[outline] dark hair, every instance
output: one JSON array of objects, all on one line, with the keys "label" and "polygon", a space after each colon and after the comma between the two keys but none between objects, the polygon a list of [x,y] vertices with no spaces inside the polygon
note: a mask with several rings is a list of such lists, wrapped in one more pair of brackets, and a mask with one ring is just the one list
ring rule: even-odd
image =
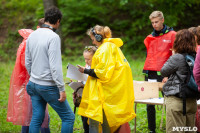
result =
[{"label": "dark hair", "polygon": [[44,18],[42,18],[38,20],[38,26],[41,27],[42,27],[42,26],[44,23]]},{"label": "dark hair", "polygon": [[182,29],[184,30],[181,30],[177,32],[173,47],[173,49],[175,52],[176,53],[186,53],[191,54],[196,52],[196,47],[195,38],[193,34],[187,29]]},{"label": "dark hair", "polygon": [[195,29],[193,31],[194,35],[197,37],[196,42],[199,46],[200,44],[200,27],[195,27]]},{"label": "dark hair", "polygon": [[45,22],[49,22],[51,24],[56,24],[59,19],[61,22],[62,16],[62,14],[60,10],[56,7],[52,7],[48,9],[45,13]]}]

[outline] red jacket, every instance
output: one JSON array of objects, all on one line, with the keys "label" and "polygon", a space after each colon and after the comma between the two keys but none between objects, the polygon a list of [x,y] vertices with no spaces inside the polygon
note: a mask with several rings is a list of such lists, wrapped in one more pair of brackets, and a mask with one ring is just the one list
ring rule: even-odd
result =
[{"label": "red jacket", "polygon": [[[19,33],[23,38],[23,40],[18,49],[17,52],[15,65],[12,74],[10,82],[9,95],[8,105],[7,114],[7,120],[8,122],[12,122],[15,125],[29,126],[31,120],[32,114],[32,105],[30,97],[27,93],[26,90],[26,85],[28,82],[30,77],[25,67],[25,52],[26,42],[29,36],[33,31],[34,30],[28,29],[22,29],[18,31]],[[42,127],[48,127],[48,111],[45,112],[45,118]]]},{"label": "red jacket", "polygon": [[162,67],[164,64],[172,54],[171,48],[172,49],[175,38],[176,32],[174,31],[169,31],[169,32],[163,35],[154,37],[155,36],[149,35],[145,38],[144,43],[146,47],[147,51],[147,55],[146,60],[144,66],[144,70],[159,71],[160,71]]}]

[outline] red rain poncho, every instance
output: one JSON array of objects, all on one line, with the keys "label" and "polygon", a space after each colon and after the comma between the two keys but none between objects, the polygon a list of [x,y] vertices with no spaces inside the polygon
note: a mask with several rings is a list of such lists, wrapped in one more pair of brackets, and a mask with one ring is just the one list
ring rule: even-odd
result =
[{"label": "red rain poncho", "polygon": [[144,66],[144,70],[159,71],[160,71],[162,67],[164,64],[172,54],[171,48],[172,49],[175,38],[176,33],[175,31],[171,31],[163,35],[154,37],[155,36],[149,35],[145,38],[144,43],[146,47],[147,51],[147,55]]},{"label": "red rain poncho", "polygon": [[[22,29],[18,31],[20,35],[24,38],[17,51],[17,53],[15,65],[14,70],[13,70],[10,82],[9,95],[8,105],[7,114],[7,120],[8,122],[12,122],[14,125],[18,125],[29,126],[32,116],[32,106],[30,97],[27,93],[26,90],[26,86],[29,80],[29,75],[25,67],[25,55],[26,41],[28,37],[33,31],[34,30],[28,29]],[[45,117],[42,127],[48,127],[48,113],[46,110],[45,115]]]}]

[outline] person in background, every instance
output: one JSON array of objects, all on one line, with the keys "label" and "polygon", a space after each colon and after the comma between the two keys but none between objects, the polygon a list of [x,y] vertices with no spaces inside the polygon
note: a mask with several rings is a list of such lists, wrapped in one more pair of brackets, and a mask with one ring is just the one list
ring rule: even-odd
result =
[{"label": "person in background", "polygon": [[[150,14],[149,18],[151,22],[153,28],[153,32],[145,38],[144,43],[146,47],[147,51],[146,59],[144,65],[143,72],[145,75],[145,81],[164,82],[164,84],[167,80],[167,78],[162,77],[160,73],[160,71],[163,65],[172,54],[172,50],[174,39],[175,41],[175,36],[176,32],[170,27],[164,24],[164,17],[162,12],[160,11],[154,11]],[[156,125],[156,116],[155,105],[149,105],[147,104],[148,127],[150,131],[150,133],[155,133]]]},{"label": "person in background", "polygon": [[188,29],[190,32],[194,34],[196,43],[197,45],[197,52],[200,46],[200,27],[192,27]]},{"label": "person in background", "polygon": [[65,86],[64,86],[62,69],[61,50],[61,41],[59,35],[55,33],[59,26],[61,21],[62,15],[59,9],[55,7],[52,7],[45,12],[45,21],[42,27],[31,33],[27,40],[27,43],[25,53],[25,65],[28,72],[30,76],[29,81],[26,87],[27,92],[30,96],[32,101],[33,114],[31,120],[29,133],[39,133],[39,129],[44,119],[45,112],[45,108],[48,103],[58,114],[62,121],[61,133],[72,133],[73,129],[74,121],[75,117],[66,99]]},{"label": "person in background", "polygon": [[95,46],[86,46],[83,53],[83,56],[85,60],[86,66],[84,66],[88,69],[92,68],[91,67],[92,60],[93,56],[95,53],[97,49],[97,47]]},{"label": "person in background", "polygon": [[112,37],[110,28],[106,26],[102,26],[96,25],[96,26],[88,30],[87,34],[89,35],[94,45],[96,45],[98,48],[94,55],[92,59],[91,70],[81,66],[79,66],[79,71],[83,73],[88,74],[89,76],[85,85],[83,92],[81,103],[79,107],[78,114],[89,118],[89,133],[99,133],[99,123],[101,123],[103,132],[108,133],[113,132],[119,128],[119,126],[124,124],[133,119],[136,115],[133,109],[134,99],[133,85],[132,72],[128,62],[119,47],[120,47],[124,44],[120,38],[110,38]]},{"label": "person in background", "polygon": [[[92,58],[97,49],[97,47],[95,46],[86,46],[84,51],[83,54],[85,60],[86,66],[85,67],[86,69],[90,69],[91,68]],[[87,117],[81,116],[83,124],[84,132],[85,133],[89,133],[89,127],[88,122],[87,124],[88,118]]]},{"label": "person in background", "polygon": [[[7,121],[12,123],[16,125],[22,125],[22,129],[21,132],[24,133],[28,133],[29,131],[29,125],[31,120],[32,114],[32,110],[30,96],[27,94],[26,89],[26,85],[28,82],[29,77],[30,77],[25,67],[25,51],[26,43],[28,36],[34,31],[30,29],[22,29],[18,31],[19,33],[23,38],[23,40],[19,47],[17,51],[17,55],[14,70],[13,70],[10,82],[9,97],[7,115]],[[41,133],[48,133],[50,132],[49,125],[48,110],[46,110],[45,114],[45,118],[40,130],[41,130]],[[44,18],[40,18],[38,22],[37,28],[40,28],[44,22]]]},{"label": "person in background", "polygon": [[[195,38],[193,34],[187,29],[184,29],[177,32],[175,42],[174,40],[173,50],[175,54],[170,57],[164,65],[161,70],[161,75],[165,77],[169,77],[168,81],[164,84],[163,88],[163,92],[165,96],[166,112],[166,133],[173,133],[174,127],[189,127],[194,130],[195,124],[195,116],[197,108],[197,104],[196,99],[195,97],[186,97],[186,114],[184,114],[184,106],[183,99],[178,96],[183,95],[181,90],[186,89],[182,84],[187,78],[188,74],[188,67],[185,59],[185,55],[189,54],[195,58],[196,54],[196,47]],[[190,133],[195,133],[195,131],[191,131]]]},{"label": "person in background", "polygon": [[[196,27],[191,30],[190,31],[194,34],[197,46],[197,53],[194,66],[193,73],[195,80],[198,86],[198,90],[200,90],[200,82],[199,78],[200,74],[199,76],[200,68],[199,70],[200,64],[200,50],[199,52],[200,48],[199,50],[200,44],[200,27]],[[195,126],[198,128],[197,133],[200,133],[200,108],[198,105],[196,115]]]}]

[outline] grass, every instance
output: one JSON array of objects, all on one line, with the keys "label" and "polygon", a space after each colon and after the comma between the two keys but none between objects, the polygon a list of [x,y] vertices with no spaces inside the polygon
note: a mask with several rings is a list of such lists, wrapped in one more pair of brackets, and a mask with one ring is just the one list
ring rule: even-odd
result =
[{"label": "grass", "polygon": [[[0,129],[0,133],[20,133],[21,129],[21,126],[17,125],[13,125],[13,124],[6,121],[7,113],[7,109],[9,90],[10,77],[13,69],[14,67],[14,61],[10,61],[5,63],[4,62],[0,62],[0,74],[1,72],[0,81]],[[146,109],[146,105],[144,104],[138,104],[137,107],[137,133],[147,133],[148,131],[147,116]],[[142,71],[144,63],[144,59],[142,57],[141,59],[137,59],[131,60],[133,59],[128,59],[129,62],[132,70],[133,75],[133,79],[136,80],[142,81],[144,78],[142,74]],[[52,133],[56,133],[61,131],[61,121],[59,117],[55,111],[49,106],[50,122],[50,129]],[[64,80],[66,83],[70,79],[66,78],[66,76],[67,69],[66,68],[67,64],[70,63],[74,65],[78,64],[83,65],[85,64],[83,58],[71,58],[63,57],[63,74]],[[156,106],[156,122],[157,126],[156,131],[157,133],[161,133],[165,132],[165,117],[164,115],[163,125],[161,131],[159,128],[161,119],[162,111],[163,110],[159,111]],[[80,116],[76,114],[75,122],[74,127],[74,133],[83,133],[82,121]],[[66,85],[66,89],[67,99],[73,111],[74,105],[73,107],[72,93],[72,89],[67,86]],[[132,132],[134,132],[134,119],[129,122]]]}]

